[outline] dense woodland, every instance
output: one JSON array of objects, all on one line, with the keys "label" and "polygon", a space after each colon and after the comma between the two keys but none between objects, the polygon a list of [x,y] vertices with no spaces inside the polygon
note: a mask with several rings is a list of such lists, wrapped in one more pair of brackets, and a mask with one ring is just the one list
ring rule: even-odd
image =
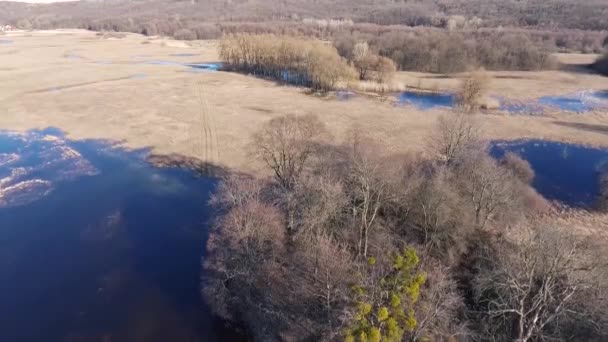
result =
[{"label": "dense woodland", "polygon": [[[173,36],[179,39],[203,39],[218,38],[227,33],[270,33],[284,35],[300,35],[321,38],[332,38],[345,33],[383,35],[409,27],[430,28],[457,33],[457,40],[488,38],[510,32],[526,35],[534,44],[550,51],[565,51],[600,52],[602,43],[608,29],[608,3],[602,0],[529,0],[525,1],[509,0],[408,0],[404,1],[384,0],[284,0],[279,2],[267,0],[242,0],[238,1],[216,0],[182,1],[117,1],[108,0],[104,1],[85,1],[39,5],[5,2],[0,2],[0,23],[12,24],[24,29],[55,28],[61,27],[133,32],[151,35],[162,35]],[[421,34],[430,37],[437,36],[436,30]]]},{"label": "dense woodland", "polygon": [[164,1],[152,0],[118,1],[109,0],[105,1],[84,1],[72,3],[59,3],[48,6],[13,3],[0,3],[0,21],[15,21],[25,18],[39,25],[60,25],[81,26],[100,22],[113,22],[120,23],[131,18],[134,25],[140,25],[146,21],[161,20],[164,14],[167,19],[176,16],[182,21],[213,22],[224,21],[252,22],[298,20],[306,18],[323,19],[349,19],[358,23],[371,23],[383,25],[427,26],[444,27],[456,25],[462,21],[474,22],[483,27],[524,27],[548,29],[575,29],[600,31],[608,29],[608,4],[602,0],[453,0],[283,0],[214,0]]},{"label": "dense woodland", "polygon": [[[0,2],[0,23],[12,24],[24,29],[81,28],[99,31],[120,31],[169,36],[182,40],[217,39],[226,35],[243,33],[314,38],[333,41],[341,55],[352,61],[353,46],[358,42],[366,42],[374,54],[391,59],[399,69],[432,72],[459,72],[478,67],[494,70],[537,70],[554,68],[555,62],[548,56],[553,52],[601,53],[608,28],[608,3],[602,0],[529,0],[525,1],[507,0],[407,0],[403,1],[385,0],[285,0],[278,2],[267,0],[229,0],[156,1],[108,1],[84,1],[39,5],[5,2]],[[598,68],[605,69],[604,64],[598,64]]]},{"label": "dense woodland", "polygon": [[224,179],[212,201],[220,215],[208,241],[208,255],[204,262],[203,294],[218,315],[243,325],[258,341],[605,341],[608,336],[608,295],[608,251],[596,241],[551,218],[552,207],[529,186],[535,175],[528,163],[512,153],[497,161],[487,154],[477,117],[461,110],[442,118],[428,140],[426,154],[386,155],[374,138],[355,126],[345,144],[337,144],[316,116],[286,116],[273,119],[252,138],[251,154],[267,167],[268,178],[235,176]]}]

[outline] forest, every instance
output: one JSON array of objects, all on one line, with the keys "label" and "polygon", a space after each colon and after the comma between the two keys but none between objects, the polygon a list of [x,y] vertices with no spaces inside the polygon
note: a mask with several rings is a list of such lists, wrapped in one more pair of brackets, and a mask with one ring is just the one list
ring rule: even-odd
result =
[{"label": "forest", "polygon": [[[234,34],[268,34],[333,41],[342,56],[348,58],[356,41],[366,41],[375,54],[391,59],[399,70],[408,70],[442,73],[466,71],[471,68],[483,67],[489,70],[539,70],[556,68],[556,63],[549,55],[554,52],[602,53],[608,25],[608,4],[601,0],[577,1],[569,0],[489,1],[439,0],[407,1],[310,1],[283,0],[277,4],[272,1],[235,1],[213,0],[183,1],[109,1],[83,1],[45,5],[32,5],[8,2],[0,2],[0,21],[24,29],[80,28],[98,31],[133,32],[151,36],[162,35],[182,40],[215,39]],[[598,69],[604,70],[603,63],[598,63]]]},{"label": "forest", "polygon": [[529,186],[535,175],[529,164],[513,153],[497,160],[489,156],[478,117],[461,110],[441,118],[426,143],[426,153],[387,155],[373,137],[354,126],[346,143],[337,144],[318,116],[286,116],[274,118],[252,137],[250,153],[266,166],[268,177],[232,176],[224,179],[212,201],[219,215],[208,241],[208,257],[204,260],[203,295],[219,316],[245,326],[256,341],[542,341],[602,341],[608,336],[607,253],[596,240],[574,232],[569,226],[550,217],[550,204]]}]

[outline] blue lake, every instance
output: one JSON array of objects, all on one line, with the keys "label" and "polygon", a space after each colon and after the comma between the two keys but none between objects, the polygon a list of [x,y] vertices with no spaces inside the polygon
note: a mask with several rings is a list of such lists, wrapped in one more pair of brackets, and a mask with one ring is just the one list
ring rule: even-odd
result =
[{"label": "blue lake", "polygon": [[68,141],[56,129],[23,133],[0,132],[0,307],[2,311],[0,322],[0,341],[237,341],[243,339],[211,316],[200,295],[200,272],[210,214],[207,203],[217,181],[213,178],[198,177],[182,168],[155,168],[145,161],[147,150],[126,151],[100,141]]},{"label": "blue lake", "polygon": [[399,99],[399,105],[410,105],[414,106],[419,109],[424,110],[428,110],[436,108],[454,107],[456,100],[454,94],[444,93],[434,93],[412,92],[407,91],[400,94]]},{"label": "blue lake", "polygon": [[209,72],[218,71],[222,68],[223,64],[221,63],[185,63],[172,61],[160,60],[150,60],[146,61],[142,61],[139,63],[146,64],[157,65],[180,66],[184,66],[190,68],[189,71],[194,72]]},{"label": "blue lake", "polygon": [[[567,112],[582,113],[598,110],[608,110],[608,91],[582,91],[577,93],[557,96],[547,96],[536,99],[523,101],[500,97],[495,97],[500,103],[500,109],[513,114],[536,115],[542,115],[549,109],[559,110]],[[400,94],[398,99],[399,105],[410,105],[422,110],[428,110],[436,108],[450,108],[455,106],[456,102],[456,98],[454,94],[446,93],[439,93],[406,91]]]},{"label": "blue lake", "polygon": [[570,112],[581,113],[597,110],[608,110],[608,91],[583,91],[573,94],[558,96],[548,96],[539,98],[539,103],[546,106]]},{"label": "blue lake", "polygon": [[586,147],[578,145],[538,140],[528,140],[530,141],[507,142],[496,142],[492,144],[490,152],[494,157],[501,157],[506,152],[513,152],[519,155],[530,163],[535,172],[535,178],[533,182],[534,188],[547,199],[560,201],[568,205],[576,207],[590,207],[594,205],[599,193],[599,177],[601,172],[608,171],[608,149],[599,149]]},{"label": "blue lake", "polygon": [[198,72],[217,71],[221,70],[222,66],[223,66],[222,63],[191,63],[187,64],[183,64],[186,66],[191,68],[190,72],[191,71]]}]

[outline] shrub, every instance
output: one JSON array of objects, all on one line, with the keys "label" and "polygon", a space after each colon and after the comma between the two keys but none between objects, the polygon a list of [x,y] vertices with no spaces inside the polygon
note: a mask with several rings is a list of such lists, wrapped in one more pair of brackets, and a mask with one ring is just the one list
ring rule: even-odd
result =
[{"label": "shrub", "polygon": [[462,80],[456,96],[457,107],[466,112],[471,112],[477,109],[481,106],[481,101],[484,94],[487,90],[489,79],[488,75],[482,70],[475,71]]},{"label": "shrub", "polygon": [[173,37],[178,40],[193,40],[197,39],[197,35],[195,33],[188,29],[181,29],[173,34]]},{"label": "shrub", "polygon": [[507,152],[501,160],[501,165],[508,169],[512,171],[515,176],[525,184],[530,184],[533,180],[535,176],[535,173],[529,163],[518,155],[511,152]]},{"label": "shrub", "polygon": [[195,34],[197,38],[196,39],[202,40],[206,40],[217,39],[221,37],[222,33],[218,26],[210,24],[202,24],[192,28],[192,30]]}]

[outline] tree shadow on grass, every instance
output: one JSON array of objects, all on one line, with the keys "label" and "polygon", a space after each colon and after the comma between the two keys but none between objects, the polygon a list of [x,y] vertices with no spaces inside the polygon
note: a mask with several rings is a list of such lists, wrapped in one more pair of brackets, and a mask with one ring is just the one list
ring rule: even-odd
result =
[{"label": "tree shadow on grass", "polygon": [[571,122],[557,121],[555,121],[552,123],[561,126],[573,128],[589,132],[598,133],[606,135],[608,135],[608,125],[594,124],[581,123]]},{"label": "tree shadow on grass", "polygon": [[181,168],[195,173],[200,176],[218,178],[222,178],[227,176],[231,173],[227,168],[203,161],[197,158],[175,153],[168,154],[150,154],[146,159],[152,166],[161,167]]}]

